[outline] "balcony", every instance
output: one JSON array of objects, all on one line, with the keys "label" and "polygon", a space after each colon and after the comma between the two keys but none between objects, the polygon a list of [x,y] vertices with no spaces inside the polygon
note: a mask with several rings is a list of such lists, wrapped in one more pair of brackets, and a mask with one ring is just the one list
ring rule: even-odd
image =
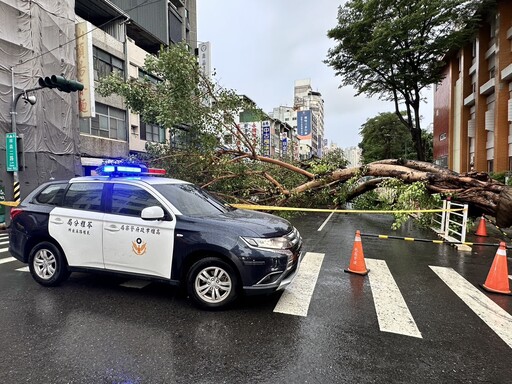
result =
[{"label": "balcony", "polygon": [[512,64],[509,64],[508,66],[504,68],[501,72],[501,80],[512,80]]},{"label": "balcony", "polygon": [[495,89],[495,80],[496,79],[492,78],[480,87],[480,94],[483,95],[488,95],[493,93]]},{"label": "balcony", "polygon": [[484,56],[486,60],[487,59],[492,55],[496,53],[496,48],[497,50],[496,43],[493,43],[490,48],[486,51]]},{"label": "balcony", "polygon": [[464,99],[464,106],[471,106],[475,104],[475,94],[474,92],[469,95],[469,96]]},{"label": "balcony", "polygon": [[473,63],[469,69],[469,72],[468,73],[470,76],[476,72],[478,65],[478,64],[476,61],[474,64]]}]

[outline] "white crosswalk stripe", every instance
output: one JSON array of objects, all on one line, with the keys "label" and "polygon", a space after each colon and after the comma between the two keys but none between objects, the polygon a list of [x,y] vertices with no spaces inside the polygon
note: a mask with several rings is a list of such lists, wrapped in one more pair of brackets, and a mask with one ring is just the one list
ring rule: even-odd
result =
[{"label": "white crosswalk stripe", "polygon": [[395,281],[385,261],[374,259],[366,259],[366,264],[370,271],[368,275],[369,277],[373,297],[378,319],[379,327],[381,331],[399,334],[414,337],[423,338]]},{"label": "white crosswalk stripe", "polygon": [[508,346],[512,348],[512,315],[505,311],[487,296],[466,280],[451,268],[443,267],[429,266],[448,286],[457,296],[464,301],[466,305],[486,323]]},{"label": "white crosswalk stripe", "polygon": [[307,252],[302,261],[298,272],[294,280],[284,291],[274,309],[274,312],[306,317],[307,315],[310,303],[323,260],[325,254],[319,253]]},{"label": "white crosswalk stripe", "polygon": [[13,257],[10,257],[6,258],[1,258],[0,260],[0,264],[3,264],[11,262],[17,260]]},{"label": "white crosswalk stripe", "polygon": [[25,272],[30,272],[29,269],[29,267],[27,266],[24,267],[16,269],[16,271]]}]

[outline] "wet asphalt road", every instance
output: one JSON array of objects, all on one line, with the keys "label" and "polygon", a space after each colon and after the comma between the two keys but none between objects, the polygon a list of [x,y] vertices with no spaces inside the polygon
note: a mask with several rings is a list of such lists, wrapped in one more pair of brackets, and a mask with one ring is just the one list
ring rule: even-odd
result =
[{"label": "wet asphalt road", "polygon": [[[0,381],[7,383],[335,383],[512,383],[512,349],[434,274],[429,266],[451,267],[475,286],[484,282],[496,252],[494,247],[475,247],[472,253],[458,253],[452,246],[362,237],[365,258],[385,260],[422,335],[418,338],[380,331],[369,277],[346,274],[342,270],[348,267],[356,228],[365,233],[390,234],[401,236],[436,238],[431,230],[415,230],[410,224],[397,232],[390,231],[391,218],[380,215],[334,215],[321,232],[317,231],[328,215],[305,215],[292,220],[303,236],[306,251],[325,254],[307,316],[303,317],[272,312],[281,295],[244,299],[232,309],[220,312],[199,311],[176,290],[165,285],[154,283],[142,289],[120,287],[123,279],[94,275],[74,274],[59,288],[44,288],[35,283],[29,273],[17,271],[23,264],[16,261],[0,265]],[[508,313],[512,315],[512,296],[486,294]]]}]

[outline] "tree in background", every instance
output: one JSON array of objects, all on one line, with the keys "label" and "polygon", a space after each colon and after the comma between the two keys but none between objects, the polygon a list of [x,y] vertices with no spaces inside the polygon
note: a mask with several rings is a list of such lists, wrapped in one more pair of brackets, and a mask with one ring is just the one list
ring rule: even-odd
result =
[{"label": "tree in background", "polygon": [[[422,134],[420,108],[422,99],[421,92],[430,85],[439,83],[442,79],[443,57],[449,50],[459,48],[473,33],[476,21],[477,7],[483,7],[484,1],[450,0],[349,0],[339,8],[337,26],[328,31],[328,36],[337,42],[336,46],[328,51],[326,63],[334,69],[337,76],[341,76],[341,86],[353,86],[359,95],[364,94],[370,97],[378,95],[381,99],[394,102],[396,115],[411,134],[416,154],[417,160],[425,160],[425,145]],[[403,116],[401,110],[407,112]]]},{"label": "tree in background", "polygon": [[[365,164],[384,159],[396,159],[400,158],[405,159],[415,158],[416,154],[411,136],[408,130],[402,123],[395,113],[387,112],[367,120],[362,126],[360,130],[362,140],[359,146],[362,150],[363,160]],[[426,151],[424,155],[426,161],[432,161],[432,135],[424,131],[423,134],[424,147]]]}]

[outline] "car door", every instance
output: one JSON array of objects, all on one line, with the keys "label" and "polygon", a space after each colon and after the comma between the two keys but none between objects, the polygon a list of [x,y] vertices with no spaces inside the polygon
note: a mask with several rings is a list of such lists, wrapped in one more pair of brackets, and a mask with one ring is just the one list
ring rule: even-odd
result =
[{"label": "car door", "polygon": [[77,266],[104,269],[102,242],[103,244],[103,220],[104,216],[102,200],[102,195],[104,183],[100,182],[75,182],[70,185],[63,198],[62,205],[55,208],[51,211],[49,219],[49,233],[59,244],[63,250],[69,266]]},{"label": "car door", "polygon": [[[174,240],[174,230],[176,221],[156,197],[142,186],[119,182],[115,182],[109,185],[108,201],[110,206],[109,211],[105,214],[103,230],[103,249],[105,268],[111,270],[156,276],[170,279]],[[164,220],[142,220],[141,211],[145,208],[151,206],[160,206],[166,211]]]}]

